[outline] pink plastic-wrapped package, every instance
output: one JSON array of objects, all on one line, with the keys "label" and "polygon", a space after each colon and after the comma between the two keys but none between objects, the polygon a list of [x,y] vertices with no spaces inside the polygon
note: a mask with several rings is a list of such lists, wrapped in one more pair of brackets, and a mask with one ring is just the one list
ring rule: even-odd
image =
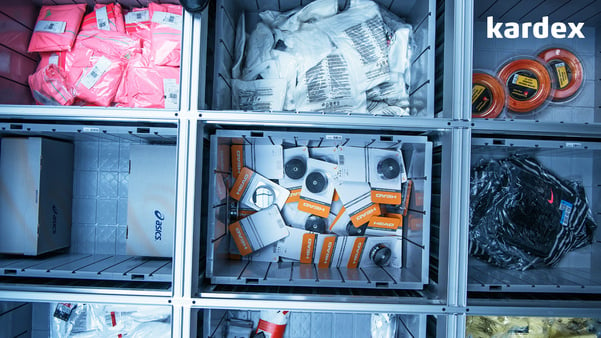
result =
[{"label": "pink plastic-wrapped package", "polygon": [[125,22],[125,29],[127,34],[138,38],[142,39],[144,45],[146,42],[150,43],[151,37],[151,27],[150,12],[148,8],[133,8],[130,12],[126,14],[124,18]]},{"label": "pink plastic-wrapped package", "polygon": [[109,106],[114,99],[125,69],[129,59],[140,53],[140,42],[121,33],[106,31],[90,31],[80,33],[75,43],[73,50],[66,55],[66,63],[68,82],[72,86],[77,98],[92,104],[103,106]]},{"label": "pink plastic-wrapped package", "polygon": [[30,42],[28,52],[38,52],[61,51],[70,50],[76,38],[86,8],[86,4],[75,4],[71,5],[42,6]]},{"label": "pink plastic-wrapped package", "polygon": [[151,44],[153,60],[156,65],[163,66],[169,66],[180,67],[181,41],[181,35],[183,15],[183,8],[179,5],[150,3],[149,6],[151,21],[151,34],[152,32]]},{"label": "pink plastic-wrapped package", "polygon": [[40,60],[36,72],[46,67],[51,64],[58,66],[59,69],[64,72],[67,71],[65,63],[66,61],[66,56],[68,52],[64,51],[57,52],[46,52],[40,53]]},{"label": "pink plastic-wrapped package", "polygon": [[115,98],[115,103],[120,106],[140,108],[164,108],[173,109],[178,108],[179,102],[179,85],[180,71],[179,67],[157,66],[152,65],[146,66],[140,61],[129,63]]},{"label": "pink plastic-wrapped package", "polygon": [[81,31],[92,30],[98,30],[115,31],[125,33],[125,24],[121,5],[117,3],[118,4],[110,4],[106,5],[100,4],[95,5],[94,10],[83,18],[83,22],[80,29]]},{"label": "pink plastic-wrapped package", "polygon": [[70,88],[64,75],[58,67],[54,64],[50,64],[45,67],[37,71],[33,74],[29,76],[28,81],[33,97],[38,104],[47,105],[70,105],[73,103],[75,98]]}]

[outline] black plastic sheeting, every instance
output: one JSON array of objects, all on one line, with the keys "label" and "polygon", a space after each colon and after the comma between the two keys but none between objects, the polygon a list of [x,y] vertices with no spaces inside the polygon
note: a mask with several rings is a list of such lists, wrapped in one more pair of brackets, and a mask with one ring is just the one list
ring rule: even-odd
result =
[{"label": "black plastic sheeting", "polygon": [[556,265],[567,252],[591,244],[596,225],[587,203],[584,188],[581,183],[560,178],[541,166],[534,158],[515,155],[501,160],[490,160],[473,167],[471,172],[470,227],[469,237],[471,254],[490,263],[504,268],[516,270],[525,270],[529,268]]}]

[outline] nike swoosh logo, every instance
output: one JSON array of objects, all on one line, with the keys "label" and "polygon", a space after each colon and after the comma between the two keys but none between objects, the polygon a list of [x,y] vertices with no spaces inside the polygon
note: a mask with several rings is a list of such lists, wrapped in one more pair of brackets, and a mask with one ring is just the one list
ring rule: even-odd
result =
[{"label": "nike swoosh logo", "polygon": [[551,189],[551,198],[548,200],[547,201],[551,204],[553,204],[554,198],[553,192]]}]

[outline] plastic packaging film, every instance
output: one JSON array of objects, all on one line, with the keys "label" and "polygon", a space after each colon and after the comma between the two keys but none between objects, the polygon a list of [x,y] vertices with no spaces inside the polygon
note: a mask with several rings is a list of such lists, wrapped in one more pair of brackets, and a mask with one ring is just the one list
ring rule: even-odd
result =
[{"label": "plastic packaging film", "polygon": [[485,338],[526,337],[532,338],[587,337],[598,337],[601,325],[598,320],[587,318],[566,318],[544,317],[520,317],[498,316],[468,316],[466,322],[466,337],[473,338]]},{"label": "plastic packaging film", "polygon": [[471,179],[469,248],[471,254],[498,266],[509,269],[524,270],[530,268],[556,265],[566,253],[592,243],[593,235],[596,225],[586,200],[583,186],[579,182],[563,180],[541,166],[535,159],[522,156],[515,155],[506,159],[486,161],[472,168]]},{"label": "plastic packaging film", "polygon": [[[238,23],[236,47],[245,45],[245,56],[237,55],[232,73],[233,83],[232,105],[235,109],[252,110],[266,110],[264,105],[251,105],[243,104],[249,99],[237,97],[241,95],[250,96],[252,101],[258,101],[263,92],[256,88],[249,92],[249,84],[236,80],[253,81],[265,79],[274,80],[278,78],[287,81],[284,106],[269,104],[270,110],[337,112],[368,113],[376,115],[391,115],[404,116],[409,114],[408,84],[410,80],[409,66],[412,53],[412,27],[371,1],[353,1],[346,10],[338,12],[337,1],[320,0],[287,12],[266,11],[259,13],[260,20],[246,41]],[[240,70],[241,58],[245,58],[244,66]],[[274,93],[275,80],[269,88]]]}]

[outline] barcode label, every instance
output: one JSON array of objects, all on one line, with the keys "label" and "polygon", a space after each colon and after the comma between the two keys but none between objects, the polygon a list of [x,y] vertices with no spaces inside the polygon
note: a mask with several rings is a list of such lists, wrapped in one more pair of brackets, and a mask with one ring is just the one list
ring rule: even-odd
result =
[{"label": "barcode label", "polygon": [[164,79],[163,81],[165,101],[165,109],[177,109],[179,106],[179,86],[176,81],[176,79]]},{"label": "barcode label", "polygon": [[113,327],[117,326],[117,324],[115,312],[110,312],[105,315],[105,325],[110,326],[108,327]]},{"label": "barcode label", "polygon": [[98,133],[100,132],[100,129],[96,127],[84,127],[82,130],[83,132]]},{"label": "barcode label", "polygon": [[344,138],[340,135],[326,135],[326,139],[329,140],[341,140]]},{"label": "barcode label", "polygon": [[92,88],[97,82],[100,78],[109,68],[112,64],[110,60],[103,56],[101,56],[98,61],[86,75],[85,74],[79,82],[88,89]]},{"label": "barcode label", "polygon": [[98,29],[103,30],[109,31],[110,29],[109,20],[106,7],[101,7],[95,11],[96,18],[97,24]]},{"label": "barcode label", "polygon": [[56,54],[52,54],[49,58],[49,64],[54,65],[58,65],[59,60],[59,56]]},{"label": "barcode label", "polygon": [[150,21],[149,11],[148,10],[145,10],[141,11],[131,12],[126,15],[125,16],[125,23],[128,24],[141,22]]},{"label": "barcode label", "polygon": [[41,20],[36,23],[36,25],[34,29],[35,32],[46,32],[60,34],[64,33],[66,28],[66,22],[60,21],[49,21]]},{"label": "barcode label", "polygon": [[154,12],[154,13],[152,17],[152,21],[156,23],[168,26],[171,28],[179,30],[183,29],[182,28],[182,17],[181,15],[164,12]]}]

